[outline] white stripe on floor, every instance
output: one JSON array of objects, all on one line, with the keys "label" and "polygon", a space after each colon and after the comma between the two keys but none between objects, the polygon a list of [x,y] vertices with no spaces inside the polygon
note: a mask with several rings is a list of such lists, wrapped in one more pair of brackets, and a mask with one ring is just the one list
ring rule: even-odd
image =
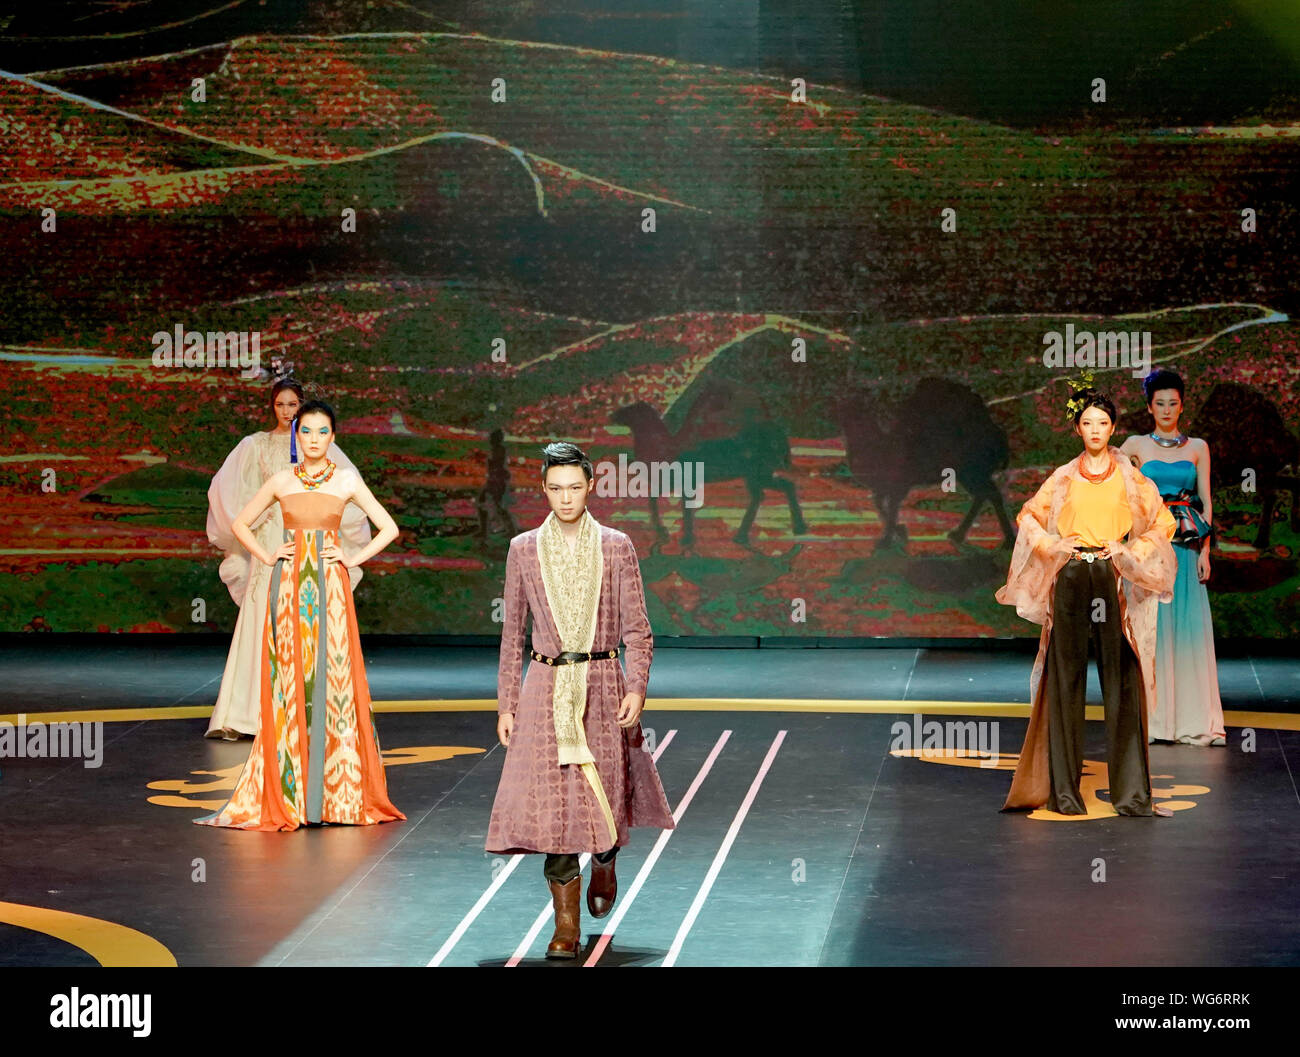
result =
[{"label": "white stripe on floor", "polygon": [[[539,914],[528,931],[507,962],[505,967],[516,967],[527,954],[537,937],[548,921],[552,920],[554,912],[553,904],[548,903]],[[691,793],[711,765],[719,748],[731,732],[727,731],[723,736],[705,764],[704,768],[691,787]],[[655,752],[653,759],[657,762],[660,753],[664,750],[676,731],[670,730]],[[585,869],[590,859],[590,853],[584,853],[579,860],[580,871]]]},{"label": "white stripe on floor", "polygon": [[[616,911],[603,930],[584,967],[594,967],[609,945],[618,927],[646,880],[675,829],[662,831],[653,848],[627,892],[618,902]],[[673,813],[674,824],[679,824],[690,803],[732,732],[725,729],[700,771]]]},{"label": "white stripe on floor", "polygon": [[683,944],[703,905],[766,775],[788,731],[781,730],[775,738],[730,827],[690,908],[677,933],[661,967],[669,967],[675,965]]},{"label": "white stripe on floor", "polygon": [[[469,928],[525,857],[524,853],[513,855],[508,864],[495,878],[454,930],[431,960],[427,963],[427,967],[437,967],[441,965]],[[676,729],[670,729],[655,750],[652,759],[656,761],[672,740],[676,733]],[[585,866],[585,858],[580,865]]]}]

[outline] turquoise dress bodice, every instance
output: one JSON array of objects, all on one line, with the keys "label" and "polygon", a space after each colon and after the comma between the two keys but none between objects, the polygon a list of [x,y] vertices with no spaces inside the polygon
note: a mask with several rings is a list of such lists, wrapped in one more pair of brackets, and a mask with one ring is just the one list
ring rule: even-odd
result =
[{"label": "turquoise dress bodice", "polygon": [[1197,483],[1197,474],[1195,464],[1189,460],[1180,460],[1167,462],[1150,459],[1142,464],[1141,471],[1155,483],[1163,498],[1177,497],[1183,491],[1195,492]]},{"label": "turquoise dress bodice", "polygon": [[1141,466],[1141,471],[1154,482],[1174,517],[1177,524],[1174,541],[1178,543],[1196,543],[1210,531],[1200,509],[1200,501],[1197,491],[1197,469],[1194,462],[1185,459],[1167,462],[1148,458]]}]

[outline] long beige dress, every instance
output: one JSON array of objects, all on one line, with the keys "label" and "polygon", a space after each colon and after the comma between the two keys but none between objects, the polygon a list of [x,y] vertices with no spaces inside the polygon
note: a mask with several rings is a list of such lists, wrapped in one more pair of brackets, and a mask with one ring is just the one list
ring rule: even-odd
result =
[{"label": "long beige dress", "polygon": [[[266,614],[271,567],[255,560],[235,538],[232,529],[234,519],[272,475],[291,466],[289,433],[258,432],[243,438],[226,459],[210,484],[207,532],[210,542],[226,554],[218,572],[240,610],[219,691],[206,736],[219,738],[225,728],[248,735],[257,734],[261,699],[261,634]],[[343,552],[351,554],[365,547],[372,537],[369,521],[355,504],[348,504],[339,533]],[[261,546],[270,554],[282,543],[284,527],[279,503],[273,503],[267,512],[251,527]],[[331,443],[327,454],[342,470],[356,468],[337,446]],[[361,568],[349,569],[353,590],[362,577]]]}]

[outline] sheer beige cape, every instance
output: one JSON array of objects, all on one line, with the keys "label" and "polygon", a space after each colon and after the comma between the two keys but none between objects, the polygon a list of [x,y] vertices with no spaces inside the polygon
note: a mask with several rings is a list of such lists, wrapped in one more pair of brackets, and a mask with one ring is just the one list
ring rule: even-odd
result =
[{"label": "sheer beige cape", "polygon": [[[1049,795],[1048,727],[1042,678],[1051,631],[1053,591],[1057,574],[1070,557],[1049,552],[1059,538],[1057,521],[1071,484],[1080,478],[1082,455],[1057,469],[1022,508],[1017,518],[1018,531],[1006,584],[995,595],[1000,603],[1014,606],[1019,616],[1043,626],[1030,681],[1032,712],[1013,780],[1003,810],[1043,807]],[[1170,601],[1177,568],[1171,541],[1176,525],[1154,484],[1113,447],[1109,449],[1122,476],[1133,523],[1126,553],[1116,553],[1111,563],[1120,581],[1118,595],[1123,633],[1139,661],[1143,683],[1143,741],[1145,746],[1148,713],[1155,700],[1154,665],[1158,604]]]}]

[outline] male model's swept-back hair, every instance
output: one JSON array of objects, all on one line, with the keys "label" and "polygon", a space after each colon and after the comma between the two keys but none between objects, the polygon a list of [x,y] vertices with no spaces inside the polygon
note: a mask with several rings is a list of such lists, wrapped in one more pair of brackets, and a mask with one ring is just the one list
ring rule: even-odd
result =
[{"label": "male model's swept-back hair", "polygon": [[573,465],[581,466],[588,481],[594,477],[594,469],[591,461],[584,451],[573,444],[568,442],[552,442],[543,449],[543,460],[542,475],[544,480],[547,472],[552,466],[560,466]]}]

